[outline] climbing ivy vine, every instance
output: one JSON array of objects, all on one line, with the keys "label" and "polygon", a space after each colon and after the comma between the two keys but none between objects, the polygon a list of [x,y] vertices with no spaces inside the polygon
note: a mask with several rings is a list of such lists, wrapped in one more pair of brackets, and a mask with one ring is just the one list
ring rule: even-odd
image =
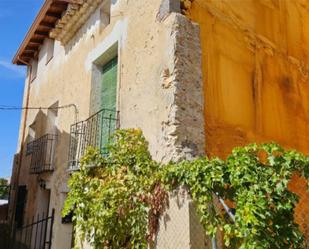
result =
[{"label": "climbing ivy vine", "polygon": [[[225,245],[230,248],[266,248],[303,248],[303,237],[298,226],[294,221],[294,208],[298,201],[298,195],[288,190],[288,184],[293,174],[298,174],[309,179],[309,158],[295,151],[287,151],[275,144],[250,145],[242,148],[236,148],[225,161],[217,158],[209,159],[205,157],[190,161],[161,165],[153,160],[148,150],[148,145],[140,130],[130,129],[116,131],[108,148],[110,153],[107,157],[103,157],[98,150],[90,148],[82,160],[80,170],[73,174],[69,182],[70,191],[63,210],[63,216],[74,210],[74,217],[75,229],[79,241],[86,240],[96,248],[145,248],[152,247],[158,227],[158,219],[168,205],[168,192],[183,186],[188,190],[195,205],[206,234],[214,236],[221,231],[224,235]],[[223,212],[219,204],[219,197],[235,208],[235,215],[233,220]]]}]

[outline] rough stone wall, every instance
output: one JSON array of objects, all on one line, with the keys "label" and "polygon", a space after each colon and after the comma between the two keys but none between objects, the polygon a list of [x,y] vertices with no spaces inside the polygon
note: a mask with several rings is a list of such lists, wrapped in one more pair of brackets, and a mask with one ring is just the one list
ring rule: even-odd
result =
[{"label": "rough stone wall", "polygon": [[[204,136],[203,103],[203,89],[201,73],[201,52],[198,26],[190,22],[187,18],[179,14],[168,17],[165,22],[172,22],[172,29],[170,34],[172,47],[169,51],[169,57],[168,66],[162,70],[160,83],[166,94],[170,94],[167,107],[167,119],[162,121],[162,138],[160,146],[160,158],[161,162],[177,161],[185,159],[190,160],[196,157],[204,154],[205,147]],[[156,248],[160,249],[173,248],[185,249],[186,248],[199,249],[206,248],[205,244],[206,242],[203,230],[196,215],[192,202],[185,189],[181,189],[170,194],[169,207],[160,219],[160,224],[156,242]]]},{"label": "rough stone wall", "polygon": [[204,134],[204,125],[203,108],[204,102],[202,93],[203,91],[201,68],[201,52],[198,26],[193,24],[181,15],[177,15],[174,21],[171,36],[173,46],[170,50],[170,66],[164,69],[161,75],[162,79],[161,84],[162,88],[171,95],[171,101],[168,106],[169,111],[168,115],[168,119],[162,122],[163,139],[162,143],[164,155],[162,159],[165,163],[171,160],[176,161],[183,159],[190,159],[204,154],[205,149]]},{"label": "rough stone wall", "polygon": [[[150,151],[155,159],[162,162],[175,161],[186,158],[191,158],[204,152],[204,140],[203,102],[200,66],[200,45],[198,37],[199,30],[197,26],[191,24],[186,18],[179,14],[172,14],[162,23],[157,22],[151,31],[147,29],[140,31],[148,35],[149,39],[144,45],[144,49],[129,49],[135,47],[141,47],[140,43],[144,41],[132,41],[128,36],[127,47],[129,52],[122,56],[122,62],[129,61],[132,57],[137,59],[135,64],[127,64],[121,70],[120,106],[121,127],[141,127],[150,144]],[[145,66],[145,58],[149,59],[150,67]],[[164,26],[166,30],[164,32],[160,31]],[[152,35],[158,33],[158,37]],[[156,62],[159,58],[160,64]],[[127,55],[132,56],[127,59]]]},{"label": "rough stone wall", "polygon": [[[309,101],[309,80],[308,76],[309,60],[309,24],[308,1],[272,0],[194,0],[188,13],[191,19],[200,25],[201,33],[203,74],[204,82],[206,151],[209,156],[215,156],[226,157],[235,146],[242,146],[252,142],[267,142],[274,141],[288,148],[296,149],[309,154]],[[290,187],[301,196],[300,203],[297,209],[296,220],[300,223],[305,234],[309,238],[308,228],[309,216],[308,208],[309,193],[304,190],[304,179],[295,178]]]}]

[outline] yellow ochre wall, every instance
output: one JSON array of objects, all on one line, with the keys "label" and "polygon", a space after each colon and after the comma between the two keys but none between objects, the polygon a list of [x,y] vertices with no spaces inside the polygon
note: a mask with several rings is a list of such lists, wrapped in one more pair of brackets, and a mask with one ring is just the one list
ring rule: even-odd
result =
[{"label": "yellow ochre wall", "polygon": [[[192,20],[200,24],[203,59],[203,70],[205,99],[206,151],[209,156],[217,156],[224,157],[230,153],[233,147],[254,142],[265,142],[274,141],[287,148],[293,148],[309,155],[309,0],[193,0],[187,14]],[[305,180],[296,178],[289,186],[302,197],[297,208],[296,221],[302,225],[304,231],[309,238],[309,203],[309,193],[305,191]]]}]

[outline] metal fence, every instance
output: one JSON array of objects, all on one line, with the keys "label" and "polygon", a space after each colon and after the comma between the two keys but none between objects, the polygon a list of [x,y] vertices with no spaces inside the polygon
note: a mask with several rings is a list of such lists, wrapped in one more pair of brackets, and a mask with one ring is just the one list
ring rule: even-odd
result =
[{"label": "metal fence", "polygon": [[98,148],[102,154],[107,154],[107,150],[106,146],[109,140],[111,135],[119,126],[119,112],[114,110],[102,109],[84,121],[79,122],[71,126],[70,137],[69,160],[69,169],[73,170],[79,168],[79,162],[81,158],[85,153],[88,147]]},{"label": "metal fence", "polygon": [[54,219],[55,210],[53,209],[50,216],[43,214],[40,218],[39,214],[35,221],[34,216],[30,224],[28,224],[20,228],[15,228],[9,244],[9,249],[51,249],[52,241],[52,233],[53,229]]},{"label": "metal fence", "polygon": [[55,146],[57,135],[49,134],[47,134],[42,137],[27,144],[27,155],[31,156],[30,173],[33,174],[39,174],[44,172],[53,171],[54,169],[54,162],[53,164]]}]

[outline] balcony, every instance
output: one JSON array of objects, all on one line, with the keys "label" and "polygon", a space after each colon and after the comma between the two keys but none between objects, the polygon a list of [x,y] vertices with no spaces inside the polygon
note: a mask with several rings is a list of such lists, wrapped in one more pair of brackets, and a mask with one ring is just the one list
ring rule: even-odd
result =
[{"label": "balcony", "polygon": [[109,154],[106,147],[110,139],[111,134],[117,129],[119,128],[119,112],[112,110],[102,109],[84,121],[79,122],[71,126],[70,138],[69,161],[69,170],[78,170],[79,166],[80,159],[82,158],[86,151],[88,147],[98,148],[103,155]]},{"label": "balcony", "polygon": [[42,137],[27,144],[27,147],[26,154],[31,157],[30,170],[30,174],[40,174],[46,172],[50,172],[54,170],[54,157],[55,145],[57,136],[52,134],[47,134]]}]

